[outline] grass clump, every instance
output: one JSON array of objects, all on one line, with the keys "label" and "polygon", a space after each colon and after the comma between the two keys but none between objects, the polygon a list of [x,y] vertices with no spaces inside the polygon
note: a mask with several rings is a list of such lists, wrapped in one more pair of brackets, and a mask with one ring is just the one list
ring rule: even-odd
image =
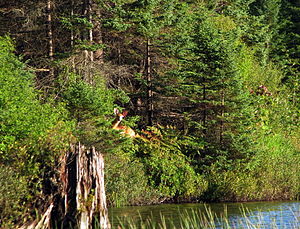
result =
[{"label": "grass clump", "polygon": [[[212,211],[210,207],[205,205],[204,211],[198,210],[186,210],[178,213],[179,217],[177,219],[174,217],[167,217],[161,213],[159,221],[152,216],[145,219],[140,214],[137,219],[129,218],[118,218],[114,224],[119,228],[138,229],[196,229],[194,228],[203,229],[215,229],[219,228],[226,229],[244,228],[259,229],[294,229],[299,228],[300,222],[295,209],[283,210],[278,216],[278,212],[269,211],[265,212],[255,211],[251,211],[242,206],[240,209],[239,215],[235,216],[229,216],[227,209],[225,205],[223,212],[218,214]],[[290,210],[289,215],[294,216],[287,220],[283,214],[283,213]]]}]

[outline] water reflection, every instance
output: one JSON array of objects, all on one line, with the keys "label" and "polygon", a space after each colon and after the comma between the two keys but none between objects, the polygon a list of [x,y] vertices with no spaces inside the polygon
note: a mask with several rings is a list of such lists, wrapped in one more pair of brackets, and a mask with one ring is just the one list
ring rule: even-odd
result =
[{"label": "water reflection", "polygon": [[[206,212],[205,208],[208,207],[215,216],[215,228],[224,228],[224,224],[232,228],[245,228],[245,225],[249,226],[254,225],[250,228],[300,228],[300,201],[292,201],[288,202],[261,202],[239,203],[222,203],[204,204],[169,204],[150,206],[120,207],[122,208],[109,208],[109,215],[113,228],[117,228],[119,224],[119,220],[124,222],[130,219],[138,225],[142,222],[146,222],[151,217],[151,221],[157,225],[162,223],[162,217],[168,221],[172,221],[172,228],[180,228],[181,219],[182,215],[197,211]],[[224,214],[227,222],[223,222]]]}]

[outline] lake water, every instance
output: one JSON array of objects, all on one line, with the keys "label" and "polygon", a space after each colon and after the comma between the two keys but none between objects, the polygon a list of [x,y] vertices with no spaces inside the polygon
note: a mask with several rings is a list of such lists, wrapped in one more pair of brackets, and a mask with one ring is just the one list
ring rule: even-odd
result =
[{"label": "lake water", "polygon": [[[213,224],[208,224],[206,228],[276,228],[281,229],[300,228],[300,201],[282,202],[257,202],[235,203],[192,204],[166,204],[150,206],[139,206],[131,207],[109,208],[109,215],[112,226],[112,228],[118,228],[118,224],[123,226],[120,228],[133,228],[132,224],[136,225],[134,228],[141,228],[141,224],[145,225],[146,223],[151,221],[152,226],[148,228],[200,228],[194,224],[184,224],[182,218],[188,219],[191,221],[202,221],[206,219],[201,218],[201,214],[207,216],[207,212],[212,213],[213,219]],[[190,217],[184,217],[187,213]],[[164,224],[165,222],[165,226],[160,226]],[[225,215],[227,217],[221,217]]]}]

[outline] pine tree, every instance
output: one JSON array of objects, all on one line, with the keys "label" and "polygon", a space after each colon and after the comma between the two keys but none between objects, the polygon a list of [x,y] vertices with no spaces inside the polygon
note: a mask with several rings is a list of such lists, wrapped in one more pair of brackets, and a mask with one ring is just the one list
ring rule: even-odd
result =
[{"label": "pine tree", "polygon": [[300,14],[300,5],[298,1],[283,0],[280,15],[279,31],[275,39],[275,44],[272,51],[274,61],[281,64],[285,72],[285,76],[282,80],[283,83],[288,86],[291,92],[291,99],[293,104],[299,107],[299,103],[300,81],[299,77],[300,67],[300,57],[299,53],[300,41],[300,32],[299,28]]},{"label": "pine tree", "polygon": [[[247,136],[242,129],[248,125],[246,121],[247,110],[249,105],[246,100],[248,93],[247,89],[243,84],[243,80],[239,75],[235,63],[237,60],[240,48],[238,28],[230,18],[208,10],[205,8],[198,8],[196,12],[191,16],[189,26],[184,27],[174,38],[177,42],[177,53],[179,60],[177,69],[174,69],[166,80],[174,84],[169,85],[165,82],[167,92],[175,97],[179,106],[177,112],[179,114],[184,114],[185,123],[181,126],[189,136],[194,136],[195,141],[202,142],[204,139],[206,147],[202,151],[204,154],[200,157],[205,157],[211,162],[221,155],[233,159],[246,157],[243,153],[247,151]],[[239,133],[242,137],[237,140],[232,138],[233,133]],[[245,114],[244,118],[241,114]]]},{"label": "pine tree", "polygon": [[[106,7],[109,17],[107,16],[104,23],[112,31],[119,36],[116,39],[118,44],[116,56],[118,57],[119,63],[124,64],[130,63],[135,69],[133,73],[138,80],[134,82],[136,88],[131,92],[131,96],[136,102],[137,109],[139,115],[147,118],[143,121],[151,126],[155,120],[154,113],[157,113],[158,108],[156,107],[157,101],[156,83],[155,82],[159,75],[159,70],[163,60],[162,50],[164,45],[164,35],[173,22],[176,15],[175,8],[178,3],[176,0],[172,1],[153,0],[149,1],[138,1],[134,2],[128,1],[110,1],[106,5],[111,7]],[[128,53],[132,54],[129,57]]]}]

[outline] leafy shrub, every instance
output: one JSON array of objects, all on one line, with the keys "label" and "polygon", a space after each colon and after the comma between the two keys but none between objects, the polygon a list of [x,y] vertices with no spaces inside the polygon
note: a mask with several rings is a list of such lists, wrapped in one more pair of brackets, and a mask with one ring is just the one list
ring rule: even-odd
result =
[{"label": "leafy shrub", "polygon": [[113,115],[113,111],[115,106],[113,102],[115,99],[119,99],[119,101],[126,102],[129,98],[122,93],[114,90],[107,89],[105,84],[100,76],[95,76],[95,83],[93,84],[88,83],[81,79],[77,76],[73,76],[73,79],[71,79],[63,90],[62,97],[63,102],[67,104],[67,108],[70,112],[71,116],[76,122],[76,130],[75,134],[82,143],[87,146],[94,146],[102,152],[116,151],[120,148],[118,145],[122,146],[122,144],[115,144],[118,140],[122,141],[111,129],[111,123],[114,118]]},{"label": "leafy shrub", "polygon": [[[166,129],[160,129],[152,128],[154,136],[146,136],[132,140],[133,139],[126,139],[128,144],[120,142],[118,144],[123,144],[121,149],[113,153],[106,154],[106,187],[108,200],[111,205],[119,205],[154,203],[158,203],[167,199],[177,198],[181,199],[196,198],[207,188],[207,183],[201,175],[196,173],[192,165],[192,161],[185,155],[181,152],[181,141],[176,137],[175,130],[170,131]],[[185,142],[182,147],[186,147]]]},{"label": "leafy shrub", "polygon": [[208,180],[209,186],[208,190],[204,195],[206,199],[217,201],[232,201],[267,200],[290,199],[295,199],[299,197],[300,185],[300,169],[299,165],[300,161],[300,157],[295,148],[290,142],[290,141],[279,134],[260,136],[257,146],[258,148],[256,153],[248,163],[236,163],[231,170],[223,170],[215,164],[208,169],[209,173]]},{"label": "leafy shrub", "polygon": [[1,122],[0,129],[0,158],[2,162],[6,161],[10,163],[14,161],[18,163],[24,162],[23,159],[27,161],[30,158],[24,158],[25,153],[31,151],[30,159],[41,153],[33,150],[37,142],[41,142],[42,138],[47,135],[48,130],[54,128],[59,121],[64,119],[66,111],[60,106],[55,107],[50,103],[41,104],[37,97],[38,95],[33,86],[33,75],[29,72],[25,70],[25,65],[16,58],[13,54],[13,46],[10,40],[2,37],[0,40],[0,91],[0,118]]},{"label": "leafy shrub", "polygon": [[0,165],[0,213],[1,211],[0,218],[0,224],[4,227],[12,227],[15,222],[20,219],[21,215],[24,210],[22,204],[22,200],[29,194],[26,186],[26,181],[19,176],[11,167]]},{"label": "leafy shrub", "polygon": [[109,89],[108,91],[103,84],[97,85],[92,85],[84,81],[85,80],[76,79],[68,83],[70,84],[64,90],[63,95],[64,100],[67,104],[69,109],[74,117],[78,117],[80,115],[82,119],[87,114],[96,116],[109,114],[113,112],[113,108],[112,107],[114,98],[112,93]]},{"label": "leafy shrub", "polygon": [[[45,179],[50,180],[54,173],[54,167],[56,160],[64,151],[68,149],[68,144],[72,135],[73,126],[72,122],[66,121],[68,113],[61,104],[53,104],[50,100],[46,103],[41,103],[38,99],[38,94],[33,85],[33,75],[29,71],[25,70],[25,66],[13,53],[13,45],[10,39],[6,37],[0,37],[0,143],[0,166],[2,175],[9,168],[13,168],[13,173],[8,171],[8,178],[1,176],[0,182],[8,186],[1,191],[0,195],[6,197],[10,193],[15,193],[15,198],[0,202],[0,206],[3,210],[1,213],[2,221],[10,220],[10,214],[18,216],[25,212],[24,207],[38,196],[43,194],[43,186]],[[24,191],[31,195],[23,195]],[[18,183],[21,187],[16,187]],[[8,192],[7,188],[12,190]],[[21,204],[24,205],[22,209]]]},{"label": "leafy shrub", "polygon": [[171,198],[175,197],[178,198],[186,198],[199,196],[206,189],[207,185],[205,180],[201,175],[196,173],[192,165],[192,160],[182,153],[181,142],[174,134],[172,135],[165,130],[163,130],[161,135],[158,130],[153,129],[153,132],[159,135],[160,140],[156,139],[140,142],[139,147],[137,151],[145,166],[147,175],[149,175],[149,184],[156,189],[162,197]]},{"label": "leafy shrub", "polygon": [[148,177],[146,176],[144,166],[138,159],[128,155],[129,151],[128,146],[125,154],[115,153],[106,154],[105,159],[106,162],[105,167],[106,191],[108,203],[113,206],[132,205],[137,205],[153,203],[157,202],[157,198],[159,197],[154,189],[148,186]]},{"label": "leafy shrub", "polygon": [[300,156],[291,143],[287,138],[278,133],[273,135],[265,136],[261,139],[259,146],[261,150],[248,165],[252,168],[252,176],[257,179],[258,192],[260,193],[261,198],[270,200],[277,199],[294,199],[299,196],[300,186],[300,166],[299,168],[300,160]]}]

